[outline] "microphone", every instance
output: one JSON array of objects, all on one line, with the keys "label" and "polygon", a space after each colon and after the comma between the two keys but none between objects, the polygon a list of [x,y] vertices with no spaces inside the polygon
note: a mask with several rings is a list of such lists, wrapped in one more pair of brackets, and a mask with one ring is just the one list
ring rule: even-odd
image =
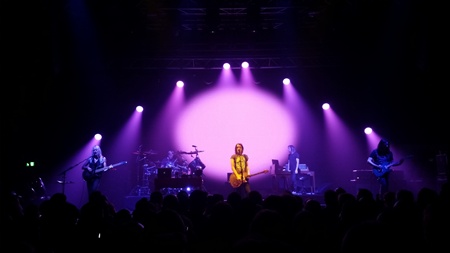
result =
[{"label": "microphone", "polygon": [[197,146],[196,145],[192,145],[192,147],[196,148]]}]

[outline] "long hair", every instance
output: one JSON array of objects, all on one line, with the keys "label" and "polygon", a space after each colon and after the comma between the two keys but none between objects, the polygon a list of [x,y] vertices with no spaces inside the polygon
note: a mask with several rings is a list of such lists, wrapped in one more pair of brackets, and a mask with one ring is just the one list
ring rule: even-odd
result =
[{"label": "long hair", "polygon": [[97,157],[98,155],[97,159],[98,158],[101,164],[102,163],[105,161],[103,156],[102,154],[102,150],[100,146],[99,145],[95,145],[92,150],[92,157],[90,159],[91,162],[95,161],[93,159],[95,153],[94,150],[97,150]]},{"label": "long hair", "polygon": [[235,146],[235,154],[237,154],[237,147],[239,144],[242,148],[242,154],[244,151],[244,147],[242,143],[237,143]]},{"label": "long hair", "polygon": [[378,144],[377,149],[378,154],[382,155],[386,155],[386,154],[390,153],[390,144],[388,140],[386,139],[381,139]]}]

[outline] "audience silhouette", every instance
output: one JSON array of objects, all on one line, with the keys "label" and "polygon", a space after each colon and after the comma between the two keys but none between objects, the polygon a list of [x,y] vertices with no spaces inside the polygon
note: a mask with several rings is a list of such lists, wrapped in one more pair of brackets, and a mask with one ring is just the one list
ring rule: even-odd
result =
[{"label": "audience silhouette", "polygon": [[316,199],[297,196],[287,192],[277,195],[273,194],[263,198],[260,192],[252,190],[245,198],[233,192],[226,196],[219,194],[210,194],[202,190],[195,190],[189,194],[183,191],[164,195],[158,191],[152,192],[150,196],[137,200],[133,210],[116,208],[101,191],[92,192],[87,201],[80,209],[68,201],[63,193],[56,193],[40,203],[22,203],[20,197],[12,193],[2,193],[2,249],[9,252],[44,253],[50,252],[93,251],[102,252],[123,249],[133,252],[143,249],[154,252],[204,253],[208,252],[231,253],[262,250],[303,253],[324,251],[341,253],[360,252],[377,252],[388,248],[393,250],[438,252],[450,250],[448,244],[450,222],[449,187],[445,182],[439,191],[423,187],[415,196],[412,191],[403,189],[375,198],[369,190],[363,188],[352,194],[342,188],[330,189],[324,192],[322,204]]}]

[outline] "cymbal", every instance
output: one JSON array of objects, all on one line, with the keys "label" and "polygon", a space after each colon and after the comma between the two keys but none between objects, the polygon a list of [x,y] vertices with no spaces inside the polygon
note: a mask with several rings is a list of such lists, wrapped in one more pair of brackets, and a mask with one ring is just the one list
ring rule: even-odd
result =
[{"label": "cymbal", "polygon": [[153,150],[149,150],[144,152],[145,154],[154,155],[159,154],[155,151]]},{"label": "cymbal", "polygon": [[132,152],[132,154],[137,155],[155,155],[158,153],[152,150],[148,150],[150,151],[140,152],[138,151]]},{"label": "cymbal", "polygon": [[75,182],[71,181],[67,181],[57,180],[57,183],[62,184],[72,184]]},{"label": "cymbal", "polygon": [[203,151],[199,151],[201,150],[198,151],[184,152],[183,151],[179,153],[183,154],[187,154],[190,155],[197,154],[201,152],[205,152]]}]

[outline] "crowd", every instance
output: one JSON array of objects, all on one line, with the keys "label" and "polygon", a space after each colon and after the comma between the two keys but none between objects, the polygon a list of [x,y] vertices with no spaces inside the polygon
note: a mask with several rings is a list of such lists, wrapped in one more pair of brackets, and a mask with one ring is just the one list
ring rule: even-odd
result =
[{"label": "crowd", "polygon": [[120,250],[131,252],[169,252],[190,253],[217,252],[221,253],[258,252],[327,252],[345,253],[350,252],[380,252],[385,250],[440,252],[449,250],[448,240],[450,236],[450,206],[449,183],[444,183],[439,191],[423,187],[416,194],[408,190],[385,193],[381,198],[374,197],[368,189],[359,189],[355,195],[342,188],[325,190],[322,203],[304,196],[293,195],[289,192],[264,197],[257,191],[251,191],[245,198],[235,191],[226,196],[219,194],[211,194],[201,190],[164,195],[158,191],[153,191],[150,195],[137,200],[134,210],[116,208],[101,191],[94,191],[87,202],[80,208],[69,202],[63,193],[56,193],[39,204],[23,204],[19,196],[9,192],[2,197],[2,232],[1,247],[4,252],[46,253],[71,252],[106,252]]}]

